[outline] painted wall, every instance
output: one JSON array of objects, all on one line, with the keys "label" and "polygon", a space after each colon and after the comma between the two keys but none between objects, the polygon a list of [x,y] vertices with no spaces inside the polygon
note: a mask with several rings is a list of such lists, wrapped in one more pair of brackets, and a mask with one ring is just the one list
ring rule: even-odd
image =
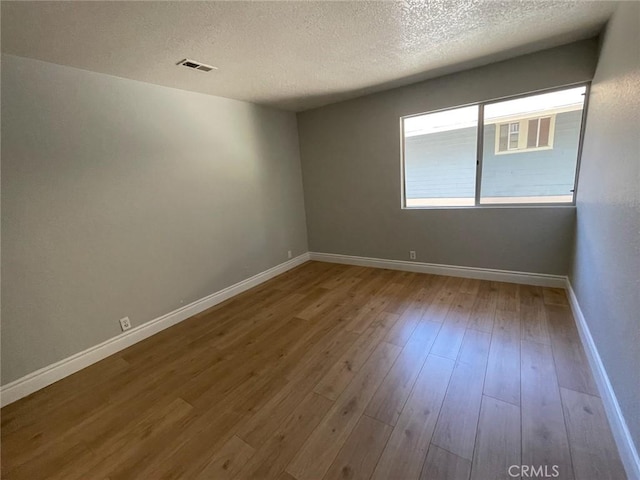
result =
[{"label": "painted wall", "polygon": [[308,251],[295,114],[246,103],[147,84],[13,56],[2,56],[2,385],[119,334],[118,319],[129,315],[134,327],[287,260],[288,249],[295,255]]},{"label": "painted wall", "polygon": [[[582,110],[557,114],[555,125],[555,136],[552,149],[495,155],[495,124],[486,125],[484,130],[483,183],[482,196],[570,195],[574,184],[578,142],[582,116]],[[431,196],[450,197],[474,197],[475,187],[477,129],[474,127],[408,137],[405,142],[406,198],[423,198]]]},{"label": "painted wall", "polygon": [[640,47],[640,3],[623,2],[608,25],[592,88],[587,119],[577,200],[577,222],[574,259],[570,274],[570,279],[636,446],[640,447],[640,283]]},{"label": "painted wall", "polygon": [[311,251],[392,259],[408,260],[408,250],[416,250],[418,261],[552,274],[566,274],[569,270],[575,215],[573,207],[530,207],[508,208],[501,207],[407,210],[401,210],[400,117],[460,105],[590,80],[594,73],[597,57],[597,41],[588,40],[392,90],[299,113],[298,118],[309,241]]}]

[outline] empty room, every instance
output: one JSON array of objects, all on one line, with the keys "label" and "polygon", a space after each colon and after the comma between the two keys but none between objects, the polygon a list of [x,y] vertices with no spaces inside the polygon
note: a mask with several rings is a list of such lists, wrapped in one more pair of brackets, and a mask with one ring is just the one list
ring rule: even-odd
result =
[{"label": "empty room", "polygon": [[47,480],[197,479],[202,480],[527,480],[640,480],[640,2],[584,1],[447,0],[441,1],[1,1],[1,478]]}]

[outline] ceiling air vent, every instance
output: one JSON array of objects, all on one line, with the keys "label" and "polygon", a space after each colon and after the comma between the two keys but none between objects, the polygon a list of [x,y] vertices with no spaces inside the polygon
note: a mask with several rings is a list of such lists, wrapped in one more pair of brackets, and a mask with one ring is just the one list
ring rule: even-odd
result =
[{"label": "ceiling air vent", "polygon": [[217,67],[212,66],[208,65],[189,59],[184,59],[176,64],[195,70],[200,70],[198,71],[208,72],[213,70],[217,70]]}]

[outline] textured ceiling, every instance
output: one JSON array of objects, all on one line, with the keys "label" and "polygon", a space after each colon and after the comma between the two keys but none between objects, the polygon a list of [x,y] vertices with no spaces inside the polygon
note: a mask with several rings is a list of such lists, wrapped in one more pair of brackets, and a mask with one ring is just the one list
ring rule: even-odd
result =
[{"label": "textured ceiling", "polygon": [[[213,2],[2,2],[2,52],[162,85],[254,102],[291,110],[302,110],[545,48],[596,35],[615,8],[614,2],[570,1],[525,1],[431,0],[427,2]],[[176,66],[177,62],[186,57],[219,67],[218,71],[203,73]]]}]

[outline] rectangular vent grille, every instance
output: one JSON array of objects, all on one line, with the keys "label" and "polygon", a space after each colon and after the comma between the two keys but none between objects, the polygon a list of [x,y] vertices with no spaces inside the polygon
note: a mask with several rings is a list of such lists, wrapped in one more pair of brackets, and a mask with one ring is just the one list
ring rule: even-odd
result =
[{"label": "rectangular vent grille", "polygon": [[213,70],[217,70],[217,67],[212,66],[208,65],[189,59],[184,59],[177,63],[177,64],[191,69],[205,72],[209,72]]}]

